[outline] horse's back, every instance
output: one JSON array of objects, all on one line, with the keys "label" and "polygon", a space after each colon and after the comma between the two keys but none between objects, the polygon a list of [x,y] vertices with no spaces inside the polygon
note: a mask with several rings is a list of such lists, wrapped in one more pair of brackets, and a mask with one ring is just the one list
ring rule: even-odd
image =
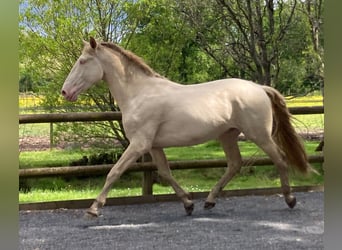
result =
[{"label": "horse's back", "polygon": [[241,131],[248,131],[259,123],[271,123],[271,114],[270,102],[265,92],[260,85],[247,81],[238,79],[225,79],[194,85],[188,85],[172,93],[158,108],[164,109],[160,118],[163,121],[158,129],[155,141],[155,146],[180,145],[188,145],[200,143],[210,139],[214,139],[224,132],[232,128],[237,128]]},{"label": "horse's back", "polygon": [[201,98],[203,103],[218,102],[226,105],[226,109],[238,109],[235,111],[242,111],[248,109],[258,111],[262,111],[262,108],[270,108],[270,101],[267,95],[262,86],[253,82],[246,80],[235,78],[231,78],[227,79],[223,79],[200,84],[190,85],[186,86],[187,90],[182,93],[187,96],[186,100],[190,101],[194,101]]},{"label": "horse's back", "polygon": [[259,91],[263,91],[261,85],[255,83],[251,81],[246,80],[237,78],[226,78],[228,79],[224,79],[216,80],[204,83],[189,85],[185,85],[186,87],[200,90],[200,89],[208,91],[213,91],[217,90],[224,91],[229,91],[232,93],[236,94],[237,96],[241,96],[241,94],[251,93],[255,93]]}]

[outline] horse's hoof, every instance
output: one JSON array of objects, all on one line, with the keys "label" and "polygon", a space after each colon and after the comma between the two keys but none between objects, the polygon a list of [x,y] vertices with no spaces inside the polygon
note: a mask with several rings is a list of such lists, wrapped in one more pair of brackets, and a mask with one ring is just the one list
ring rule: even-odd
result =
[{"label": "horse's hoof", "polygon": [[194,205],[192,202],[192,204],[188,206],[184,206],[185,210],[187,215],[190,216],[192,213],[194,209]]},{"label": "horse's hoof", "polygon": [[208,210],[213,208],[213,206],[214,208],[216,203],[214,202],[205,202],[204,207],[204,209]]},{"label": "horse's hoof", "polygon": [[85,220],[92,220],[98,217],[94,215],[86,212],[83,217]]},{"label": "horse's hoof", "polygon": [[290,198],[286,200],[286,202],[289,208],[293,209],[295,207],[296,203],[296,198],[292,196]]},{"label": "horse's hoof", "polygon": [[89,219],[93,219],[99,217],[99,215],[98,211],[92,209],[88,209],[85,214],[84,217],[84,218]]}]

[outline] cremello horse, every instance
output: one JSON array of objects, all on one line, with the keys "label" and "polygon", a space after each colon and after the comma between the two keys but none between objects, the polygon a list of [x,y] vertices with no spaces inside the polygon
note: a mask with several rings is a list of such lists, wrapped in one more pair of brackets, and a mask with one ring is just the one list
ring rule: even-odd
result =
[{"label": "cremello horse", "polygon": [[183,203],[187,214],[191,215],[194,205],[189,194],[181,188],[172,175],[163,148],[177,146],[185,146],[197,144],[213,139],[219,139],[228,161],[228,166],[224,174],[208,195],[204,207],[209,209],[215,206],[215,199],[220,192],[241,168],[242,161],[237,142],[238,136],[241,132],[269,155],[279,171],[282,190],[287,205],[292,209],[296,203],[296,198],[292,195],[288,179],[288,165],[292,166],[301,172],[306,173],[311,170],[303,145],[290,122],[290,116],[283,97],[280,93],[273,88],[259,85],[249,81],[238,79],[226,79],[193,85],[181,85],[162,77],[154,71],[136,55],[112,43],[103,42],[98,43],[94,38],[90,38],[90,42],[84,42],[84,50],[66,79],[61,92],[65,99],[71,101],[77,100],[78,95],[100,80],[107,82],[110,90],[121,110],[124,129],[130,144],[121,157],[108,174],[103,188],[101,192],[87,211],[89,215],[98,216],[99,210],[105,203],[107,195],[113,183],[141,156],[145,153],[150,152],[161,176],[167,180]]}]

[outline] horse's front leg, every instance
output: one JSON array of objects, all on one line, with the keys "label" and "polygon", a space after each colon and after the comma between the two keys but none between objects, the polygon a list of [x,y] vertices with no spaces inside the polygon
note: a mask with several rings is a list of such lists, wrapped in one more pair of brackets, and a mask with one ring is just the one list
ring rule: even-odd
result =
[{"label": "horse's front leg", "polygon": [[99,216],[99,209],[103,207],[106,201],[107,196],[113,184],[135,161],[149,149],[146,144],[137,143],[131,142],[130,144],[118,161],[112,168],[108,174],[103,188],[100,193],[87,211],[87,214],[93,216]]},{"label": "horse's front leg", "polygon": [[154,148],[150,151],[153,158],[154,163],[157,165],[158,170],[158,174],[162,177],[171,185],[174,190],[176,194],[182,201],[184,205],[187,215],[191,215],[194,208],[194,206],[193,202],[190,198],[190,194],[182,189],[178,183],[176,181],[172,175],[170,170],[169,165],[164,152],[163,149],[159,148]]}]

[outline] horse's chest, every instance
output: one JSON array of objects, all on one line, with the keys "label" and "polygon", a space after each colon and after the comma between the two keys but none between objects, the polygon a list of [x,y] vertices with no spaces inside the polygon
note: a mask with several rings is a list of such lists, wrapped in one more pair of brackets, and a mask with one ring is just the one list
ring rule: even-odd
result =
[{"label": "horse's chest", "polygon": [[154,117],[153,117],[147,113],[145,114],[140,114],[123,115],[122,121],[126,136],[129,139],[133,138],[136,134],[143,135],[145,135],[145,137],[153,137],[156,132],[158,125],[159,120]]}]

